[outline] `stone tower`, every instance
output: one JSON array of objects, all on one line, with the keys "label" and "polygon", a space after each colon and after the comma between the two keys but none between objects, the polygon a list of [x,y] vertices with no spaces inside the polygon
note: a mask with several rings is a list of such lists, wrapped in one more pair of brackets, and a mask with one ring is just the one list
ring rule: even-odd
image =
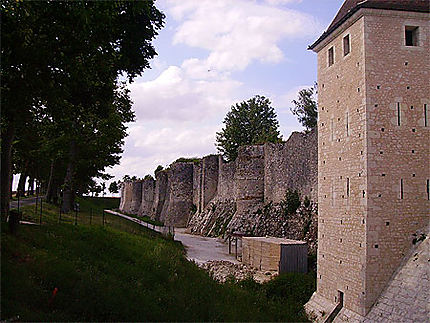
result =
[{"label": "stone tower", "polygon": [[420,0],[411,1],[407,0],[346,0],[327,30],[310,48],[318,54],[318,200],[319,206],[317,291],[306,306],[308,311],[313,309],[316,315],[335,313],[334,308],[353,311],[363,317],[367,314],[412,246],[413,234],[429,224],[430,196],[430,93],[429,2]]}]

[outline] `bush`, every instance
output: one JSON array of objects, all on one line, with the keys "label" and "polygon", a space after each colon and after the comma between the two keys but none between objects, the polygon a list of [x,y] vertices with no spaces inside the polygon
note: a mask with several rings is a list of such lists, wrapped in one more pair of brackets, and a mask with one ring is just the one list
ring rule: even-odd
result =
[{"label": "bush", "polygon": [[303,201],[304,206],[307,208],[310,206],[311,202],[309,198],[307,197],[309,196],[305,196],[304,200]]},{"label": "bush", "polygon": [[280,203],[284,211],[287,215],[290,214],[294,214],[300,206],[301,205],[300,196],[296,189],[293,191],[287,190],[284,200]]}]

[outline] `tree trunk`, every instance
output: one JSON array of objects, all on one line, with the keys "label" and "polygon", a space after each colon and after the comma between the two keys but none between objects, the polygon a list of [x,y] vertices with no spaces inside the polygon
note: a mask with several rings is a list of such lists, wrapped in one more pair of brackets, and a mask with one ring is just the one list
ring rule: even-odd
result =
[{"label": "tree trunk", "polygon": [[10,124],[2,135],[1,138],[1,178],[0,182],[1,192],[1,215],[5,220],[8,215],[9,211],[10,196],[12,161],[12,145],[14,137],[15,131],[14,125]]},{"label": "tree trunk", "polygon": [[12,199],[13,195],[13,178],[14,178],[12,170],[11,171],[10,182],[9,189],[10,195],[10,199]]},{"label": "tree trunk", "polygon": [[21,173],[18,184],[17,189],[16,196],[19,197],[17,196],[21,197],[25,195],[25,186],[26,180],[28,176],[27,169],[25,169],[23,173]]},{"label": "tree trunk", "polygon": [[55,161],[54,158],[51,162],[50,168],[50,172],[47,186],[46,191],[46,198],[48,202],[52,202],[54,190],[53,179],[54,169]]},{"label": "tree trunk", "polygon": [[29,178],[28,187],[27,196],[34,195],[34,178],[30,177]]},{"label": "tree trunk", "polygon": [[73,179],[74,181],[74,169],[76,157],[76,144],[74,140],[72,140],[70,148],[69,159],[67,167],[66,175],[64,181],[63,197],[62,204],[62,213],[68,213],[72,209],[74,198]]}]

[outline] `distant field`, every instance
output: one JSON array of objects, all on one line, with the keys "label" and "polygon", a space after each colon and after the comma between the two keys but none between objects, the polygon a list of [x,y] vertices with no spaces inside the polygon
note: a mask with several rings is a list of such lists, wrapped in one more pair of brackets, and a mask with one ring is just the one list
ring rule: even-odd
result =
[{"label": "distant field", "polygon": [[[165,239],[160,236],[130,222],[114,217],[105,217],[106,225],[101,225],[101,209],[118,207],[119,200],[107,198],[86,198],[80,201],[82,219],[75,227],[72,215],[63,216],[62,223],[58,223],[59,217],[58,208],[49,204],[44,205],[43,226],[21,226],[17,236],[10,235],[6,225],[2,222],[1,259],[1,320],[19,317],[21,321],[306,321],[302,307],[315,289],[315,273],[284,275],[262,286],[250,280],[241,283],[229,282],[221,285],[209,277],[207,273],[185,259],[183,247],[180,243]],[[26,218],[35,220],[34,207],[25,207]],[[85,220],[93,209],[93,221],[91,227]],[[52,296],[56,287],[56,296]]]}]

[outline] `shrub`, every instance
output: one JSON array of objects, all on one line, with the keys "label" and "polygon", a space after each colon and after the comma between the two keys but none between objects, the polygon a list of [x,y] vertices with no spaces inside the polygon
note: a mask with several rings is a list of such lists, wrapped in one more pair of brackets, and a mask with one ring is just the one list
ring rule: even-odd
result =
[{"label": "shrub", "polygon": [[294,214],[301,204],[300,197],[299,193],[295,190],[293,191],[287,190],[284,200],[280,203],[284,211],[287,215],[290,214]]}]

